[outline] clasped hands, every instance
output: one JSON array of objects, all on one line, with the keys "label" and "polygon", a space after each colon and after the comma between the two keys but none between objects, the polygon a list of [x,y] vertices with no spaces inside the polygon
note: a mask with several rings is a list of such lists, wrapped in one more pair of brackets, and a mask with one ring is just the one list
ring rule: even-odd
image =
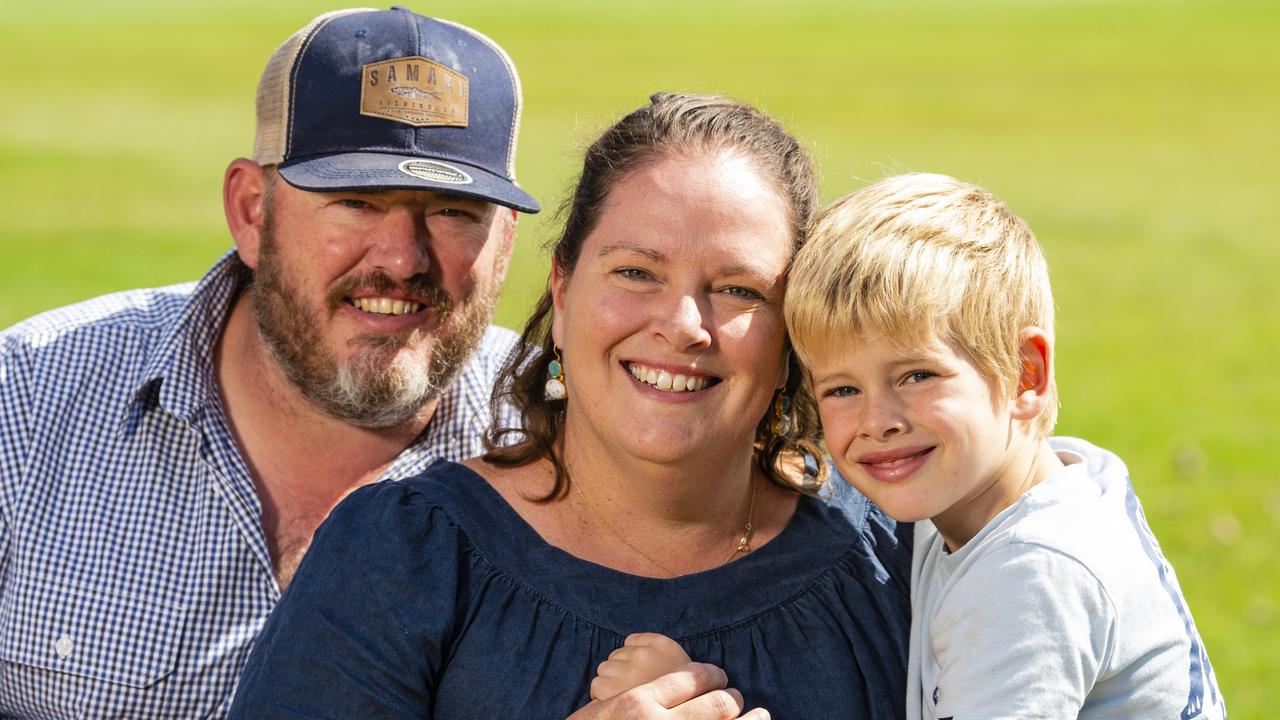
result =
[{"label": "clasped hands", "polygon": [[660,634],[640,633],[632,635],[600,665],[591,686],[592,702],[573,714],[566,720],[769,720],[770,714],[760,707],[743,714],[744,700],[739,691],[728,687],[728,678],[722,669],[714,665],[693,662],[676,642]]}]

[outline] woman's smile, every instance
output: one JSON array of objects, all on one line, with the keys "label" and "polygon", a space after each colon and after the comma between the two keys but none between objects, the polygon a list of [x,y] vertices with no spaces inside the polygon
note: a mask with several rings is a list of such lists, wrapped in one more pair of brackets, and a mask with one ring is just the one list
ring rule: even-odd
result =
[{"label": "woman's smile", "polygon": [[720,378],[700,373],[692,369],[671,369],[648,365],[632,361],[625,361],[621,364],[639,382],[663,392],[676,393],[693,393],[701,391],[719,383]]}]

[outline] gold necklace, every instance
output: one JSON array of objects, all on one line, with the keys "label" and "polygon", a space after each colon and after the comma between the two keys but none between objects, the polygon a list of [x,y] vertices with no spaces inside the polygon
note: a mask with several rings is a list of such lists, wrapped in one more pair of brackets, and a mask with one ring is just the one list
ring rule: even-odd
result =
[{"label": "gold necklace", "polygon": [[[574,488],[578,496],[595,520],[619,541],[633,552],[672,577],[678,577],[683,574],[672,569],[633,544],[601,516],[583,493],[579,484],[574,483]],[[751,483],[751,491],[749,499],[748,517],[742,533],[728,557],[721,563],[717,567],[727,564],[740,554],[746,554],[751,551],[750,543],[753,533],[753,517],[757,483],[753,472]]]}]

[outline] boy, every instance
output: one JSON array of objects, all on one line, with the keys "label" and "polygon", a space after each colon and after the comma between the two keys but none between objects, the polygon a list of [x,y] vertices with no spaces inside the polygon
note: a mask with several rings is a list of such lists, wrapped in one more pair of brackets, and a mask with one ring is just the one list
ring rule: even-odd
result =
[{"label": "boy", "polygon": [[[1225,709],[1211,666],[1173,572],[1150,531],[1120,458],[1078,439],[1048,438],[1058,408],[1053,376],[1053,305],[1045,260],[1028,226],[1002,202],[981,188],[941,175],[911,174],[886,179],[838,201],[820,213],[790,272],[785,306],[790,338],[812,381],[830,454],[843,475],[894,519],[916,524],[907,718],[1225,718]],[[600,690],[616,691],[658,675],[656,656],[678,665],[678,649],[639,635],[599,667]]]},{"label": "boy", "polygon": [[813,382],[829,452],[843,475],[896,521],[921,521],[916,528],[907,718],[1224,718],[1226,712],[1209,661],[1171,567],[1160,552],[1119,458],[1080,439],[1049,439],[1057,408],[1053,371],[1053,306],[1045,260],[1028,226],[1002,202],[981,188],[941,175],[912,174],[885,179],[822,210],[790,273],[785,312],[792,341]]}]

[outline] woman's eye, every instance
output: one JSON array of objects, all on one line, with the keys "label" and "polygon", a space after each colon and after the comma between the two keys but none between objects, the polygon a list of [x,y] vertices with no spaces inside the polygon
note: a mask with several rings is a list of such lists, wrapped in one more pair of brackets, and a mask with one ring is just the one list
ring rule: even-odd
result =
[{"label": "woman's eye", "polygon": [[858,394],[857,388],[850,386],[837,386],[839,387],[831,388],[823,393],[823,397],[849,397]]},{"label": "woman's eye", "polygon": [[648,272],[642,269],[636,268],[621,268],[615,271],[616,274],[626,279],[633,280],[641,280],[648,279],[650,276]]},{"label": "woman's eye", "polygon": [[763,295],[756,291],[745,287],[737,286],[731,286],[724,289],[725,293],[731,296],[749,300],[759,300],[763,299]]}]

